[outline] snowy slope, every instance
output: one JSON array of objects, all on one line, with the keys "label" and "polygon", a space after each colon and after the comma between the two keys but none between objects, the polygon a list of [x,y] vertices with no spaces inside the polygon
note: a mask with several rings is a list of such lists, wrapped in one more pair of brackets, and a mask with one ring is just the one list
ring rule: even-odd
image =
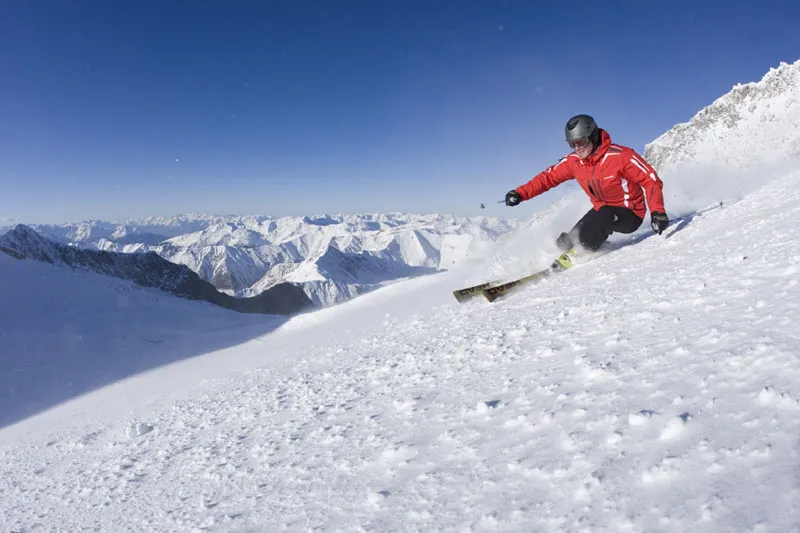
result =
[{"label": "snowy slope", "polygon": [[0,431],[0,461],[8,472],[0,478],[0,518],[12,530],[43,528],[168,531],[202,529],[219,531],[288,530],[649,531],[796,531],[800,526],[800,448],[796,439],[800,431],[800,332],[800,242],[795,236],[800,218],[800,172],[778,178],[738,203],[694,218],[667,239],[651,236],[497,304],[456,305],[448,292],[470,277],[466,270],[419,278],[319,312],[295,318],[273,334],[134,378]]},{"label": "snowy slope", "polygon": [[128,281],[34,261],[20,261],[0,252],[0,411],[0,427],[124,378],[169,363],[258,337],[278,327],[286,319],[273,315],[250,315],[227,310],[209,303],[185,300],[160,290],[143,288]]}]

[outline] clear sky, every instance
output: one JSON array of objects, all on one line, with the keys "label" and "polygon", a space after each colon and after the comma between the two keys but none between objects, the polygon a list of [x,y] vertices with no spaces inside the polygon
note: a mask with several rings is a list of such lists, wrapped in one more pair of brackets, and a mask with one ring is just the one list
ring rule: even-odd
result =
[{"label": "clear sky", "polygon": [[756,81],[779,62],[800,60],[800,2],[708,2],[374,1],[23,0],[0,2],[0,217],[30,223],[172,215],[183,213],[293,215],[390,211],[529,216],[543,203],[535,200],[513,210],[493,203],[566,153],[562,126],[571,115],[590,112],[616,141],[642,151],[645,144],[740,83]]}]

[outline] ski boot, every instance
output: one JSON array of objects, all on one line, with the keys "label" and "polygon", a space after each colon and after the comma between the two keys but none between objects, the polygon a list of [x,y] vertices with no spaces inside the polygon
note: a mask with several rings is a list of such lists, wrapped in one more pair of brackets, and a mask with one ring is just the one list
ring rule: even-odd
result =
[{"label": "ski boot", "polygon": [[571,249],[561,254],[551,265],[551,270],[556,272],[566,270],[573,266],[573,258],[575,255],[574,249]]}]

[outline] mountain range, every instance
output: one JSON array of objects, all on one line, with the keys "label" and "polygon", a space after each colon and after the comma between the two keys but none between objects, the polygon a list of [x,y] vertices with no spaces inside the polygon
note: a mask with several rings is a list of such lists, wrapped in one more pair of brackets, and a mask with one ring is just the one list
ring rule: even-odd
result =
[{"label": "mountain range", "polygon": [[287,282],[300,287],[315,305],[328,305],[343,301],[393,281],[434,272],[454,266],[468,256],[470,249],[495,240],[520,227],[517,221],[488,217],[459,217],[443,215],[394,214],[328,215],[309,217],[229,216],[189,215],[115,223],[98,221],[59,225],[32,225],[31,229],[53,241],[75,248],[127,254],[154,253],[172,263],[186,266],[220,291],[239,298],[253,297]]}]

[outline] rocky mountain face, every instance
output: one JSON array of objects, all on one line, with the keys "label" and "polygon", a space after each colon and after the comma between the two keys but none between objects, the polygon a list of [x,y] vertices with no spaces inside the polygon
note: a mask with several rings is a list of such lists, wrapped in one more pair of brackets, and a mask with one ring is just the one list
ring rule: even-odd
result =
[{"label": "rocky mountain face", "polygon": [[154,252],[127,254],[97,250],[86,250],[58,243],[42,236],[28,226],[18,225],[0,238],[0,251],[18,259],[27,259],[62,265],[131,281],[142,286],[156,288],[187,299],[206,301],[224,308],[247,313],[276,314],[292,314],[311,307],[312,303],[301,288],[288,283],[277,284],[257,296],[250,298],[236,298],[220,292],[211,284],[203,280],[188,267],[169,262]]},{"label": "rocky mountain face", "polygon": [[800,61],[790,64],[785,63],[768,71],[760,81],[734,86],[731,91],[717,99],[685,123],[678,124],[649,144],[644,151],[645,158],[656,167],[664,184],[664,197],[668,215],[685,215],[708,206],[736,202],[755,189],[764,185],[769,177],[789,172],[800,163]]},{"label": "rocky mountain face", "polygon": [[772,69],[758,82],[737,85],[729,92],[695,115],[690,121],[676,125],[647,146],[644,157],[663,174],[675,169],[691,167],[713,167],[738,168],[743,171],[768,165],[772,167],[800,159],[800,117],[800,61],[791,64],[783,63]]},{"label": "rocky mountain face", "polygon": [[79,224],[32,226],[35,230],[59,242],[88,249],[128,253],[153,252],[173,263],[185,265],[219,290],[233,296],[252,297],[288,281],[301,287],[315,304],[327,305],[348,299],[390,281],[432,272],[453,266],[463,259],[474,244],[494,240],[518,227],[518,222],[488,217],[460,217],[437,215],[414,215],[393,213],[365,215],[324,215],[312,217],[217,216],[192,215],[170,218],[155,218],[121,223],[89,222]]}]

